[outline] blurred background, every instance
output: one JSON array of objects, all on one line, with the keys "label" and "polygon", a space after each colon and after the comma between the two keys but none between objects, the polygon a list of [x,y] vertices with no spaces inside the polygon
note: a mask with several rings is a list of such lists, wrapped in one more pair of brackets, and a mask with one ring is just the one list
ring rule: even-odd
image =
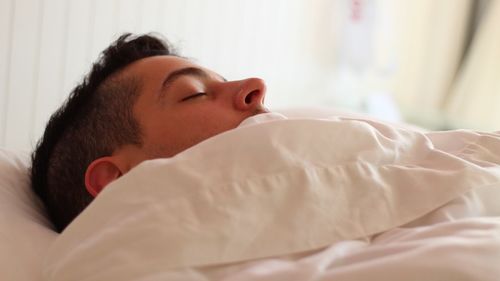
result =
[{"label": "blurred background", "polygon": [[367,113],[382,119],[405,122],[435,130],[466,128],[481,130],[500,130],[500,0],[275,0],[0,0],[0,146],[18,149],[31,149],[42,133],[46,121],[88,70],[100,52],[123,32],[145,33],[158,31],[179,48],[182,54],[230,79],[238,79],[255,76],[265,79],[268,85],[267,106],[272,109],[318,106]]}]

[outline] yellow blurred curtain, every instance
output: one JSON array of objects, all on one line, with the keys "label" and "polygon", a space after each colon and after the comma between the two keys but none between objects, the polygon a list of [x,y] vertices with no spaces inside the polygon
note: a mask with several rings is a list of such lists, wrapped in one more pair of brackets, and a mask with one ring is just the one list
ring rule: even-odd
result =
[{"label": "yellow blurred curtain", "polygon": [[465,47],[473,0],[444,0],[440,1],[430,0],[408,1],[384,0],[395,7],[396,24],[395,29],[397,41],[395,51],[397,55],[397,69],[390,82],[392,92],[404,115],[408,121],[433,128],[441,128],[442,110],[443,99],[447,96],[461,62]]},{"label": "yellow blurred curtain", "polygon": [[445,106],[447,117],[455,127],[463,127],[484,130],[500,130],[500,34],[499,30],[500,24],[500,0],[494,0],[489,2],[478,28],[464,63],[451,90],[449,97],[446,101]]},{"label": "yellow blurred curtain", "polygon": [[[407,121],[432,128],[441,128],[443,101],[449,96],[449,92],[461,63],[467,43],[467,36],[470,29],[471,14],[476,0],[425,0],[411,1],[389,0],[314,0],[317,5],[316,14],[329,19],[324,21],[317,20],[319,29],[324,32],[316,40],[316,45],[324,47],[327,51],[336,53],[335,60],[331,60],[320,51],[318,57],[328,66],[325,72],[334,74],[326,79],[334,85],[327,89],[336,96],[334,105],[345,104],[355,107],[357,101],[373,94],[387,93],[395,100],[403,116]],[[333,32],[327,33],[321,24],[330,27]],[[354,18],[359,9],[361,19]]]}]

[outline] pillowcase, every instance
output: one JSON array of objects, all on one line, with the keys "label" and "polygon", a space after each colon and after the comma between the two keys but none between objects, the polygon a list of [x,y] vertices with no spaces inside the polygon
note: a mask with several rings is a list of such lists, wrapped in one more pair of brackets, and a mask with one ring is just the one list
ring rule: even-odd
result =
[{"label": "pillowcase", "polygon": [[[211,266],[303,252],[321,248],[341,240],[361,238],[405,224],[440,207],[470,189],[500,182],[500,169],[487,163],[500,163],[500,157],[485,159],[484,164],[476,164],[436,148],[431,140],[425,135],[407,130],[400,130],[380,123],[347,118],[334,118],[330,120],[286,119],[274,112],[248,118],[236,129],[208,139],[171,158],[145,161],[106,187],[86,210],[67,227],[50,249],[43,273],[47,280],[65,280],[72,276],[93,280],[139,280],[161,276],[167,269],[204,266]],[[489,150],[500,144],[500,138],[480,144],[481,135],[463,131],[454,149],[470,145],[469,139],[478,145],[468,155]]]},{"label": "pillowcase", "polygon": [[57,236],[48,220],[42,203],[31,190],[28,171],[29,167],[29,152],[13,151],[0,148],[0,280],[39,280],[41,276],[41,268],[45,253]]},{"label": "pillowcase", "polygon": [[312,119],[328,119],[332,117],[337,117],[358,119],[363,120],[370,120],[379,122],[390,125],[397,128],[411,130],[424,133],[428,131],[427,130],[418,126],[402,122],[393,122],[387,121],[362,113],[332,108],[330,107],[315,106],[311,107],[287,108],[272,111],[282,114],[290,119],[314,118]]},{"label": "pillowcase", "polygon": [[[41,201],[31,190],[28,171],[30,163],[29,151],[15,151],[0,147],[0,280],[39,280],[43,260],[47,250],[58,235],[47,217],[46,211]],[[286,112],[292,116],[301,117],[321,112],[321,118],[339,114],[334,110],[325,108],[321,110],[311,109],[293,109]]]},{"label": "pillowcase", "polygon": [[[28,151],[16,151],[0,148],[0,252],[0,280],[39,280],[43,260],[47,250],[58,235],[53,228],[47,217],[43,204],[31,190],[28,171],[30,162]],[[307,108],[300,108],[276,110],[289,118],[328,118],[333,116],[359,118],[370,118],[365,115],[340,111],[325,107],[311,107]]]}]

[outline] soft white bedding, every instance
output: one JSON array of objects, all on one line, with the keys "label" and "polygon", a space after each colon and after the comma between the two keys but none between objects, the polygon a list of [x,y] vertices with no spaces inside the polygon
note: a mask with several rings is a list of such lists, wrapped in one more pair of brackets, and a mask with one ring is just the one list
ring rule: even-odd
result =
[{"label": "soft white bedding", "polygon": [[42,204],[31,190],[29,186],[28,169],[29,157],[27,152],[11,151],[0,148],[0,280],[12,281],[23,280],[40,280],[43,261],[49,247],[57,236],[55,232],[51,230],[51,226],[46,217]]},{"label": "soft white bedding", "polygon": [[47,280],[498,280],[500,269],[500,214],[497,202],[500,197],[500,136],[463,131],[425,134],[365,120],[342,119],[328,120],[279,120],[267,123],[273,116],[261,116],[247,122],[245,126],[210,139],[173,158],[145,162],[106,188],[89,208],[53,242],[42,272]]},{"label": "soft white bedding", "polygon": [[[337,120],[337,130],[319,130],[320,137],[292,120],[292,132],[266,124],[252,125],[284,117],[263,115],[245,122],[247,127],[201,144],[175,158],[146,163],[112,186],[61,236],[53,232],[40,203],[29,189],[27,174],[28,154],[0,149],[0,280],[389,280],[498,280],[500,259],[500,195],[498,171],[500,146],[499,134],[481,134],[464,131],[419,134],[407,127],[381,125],[369,120]],[[331,109],[286,112],[287,116],[323,118],[332,115]],[[350,125],[340,131],[339,123]]]},{"label": "soft white bedding", "polygon": [[498,267],[500,259],[500,219],[488,217],[445,222],[433,225],[413,228],[396,228],[374,237],[369,241],[347,240],[336,243],[319,251],[296,259],[290,258],[280,258],[266,259],[229,266],[222,266],[211,268],[186,269],[168,273],[158,278],[168,280],[291,280],[323,280],[346,281],[372,280],[376,281],[395,280],[431,280],[452,280],[456,281],[473,280],[493,281],[498,279],[500,271]]}]

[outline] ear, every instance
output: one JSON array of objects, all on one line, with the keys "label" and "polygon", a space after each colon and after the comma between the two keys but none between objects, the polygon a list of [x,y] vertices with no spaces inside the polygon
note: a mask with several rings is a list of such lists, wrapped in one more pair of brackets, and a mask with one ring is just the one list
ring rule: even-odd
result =
[{"label": "ear", "polygon": [[118,178],[123,174],[116,163],[112,157],[103,157],[93,161],[88,167],[85,174],[85,183],[87,191],[94,197],[96,197],[98,193],[102,191],[106,185],[110,183],[114,180]]}]

